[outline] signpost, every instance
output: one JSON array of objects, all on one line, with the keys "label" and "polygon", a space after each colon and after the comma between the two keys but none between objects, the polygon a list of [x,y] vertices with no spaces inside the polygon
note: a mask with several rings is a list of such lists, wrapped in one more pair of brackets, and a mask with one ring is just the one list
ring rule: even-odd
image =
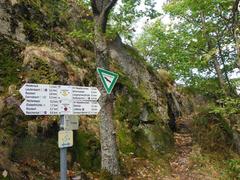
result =
[{"label": "signpost", "polygon": [[58,145],[60,149],[60,180],[67,180],[67,148],[73,146],[73,130],[77,130],[79,126],[78,119],[67,115],[97,115],[101,108],[97,101],[101,95],[99,91],[96,87],[67,86],[63,85],[58,85],[36,84],[26,83],[19,91],[25,100],[23,102],[20,107],[25,115],[60,115],[60,130],[58,134]]},{"label": "signpost", "polygon": [[[58,145],[60,149],[60,180],[67,180],[67,147],[63,147],[64,141],[64,137],[61,136],[64,136],[64,133],[59,133],[64,129],[63,126],[64,128],[63,122],[64,124],[64,117],[62,114],[60,117],[60,130],[58,134]],[[71,145],[72,140],[71,142],[71,137],[70,137],[70,141],[69,139],[68,137],[66,141],[69,141]]]},{"label": "signpost", "polygon": [[72,147],[73,145],[73,131],[71,130],[60,130],[58,133],[58,144],[59,148],[63,148]]},{"label": "signpost", "polygon": [[63,125],[63,129],[66,130],[78,130],[79,126],[79,121],[78,116],[66,115],[64,116]]},{"label": "signpost", "polygon": [[119,76],[119,75],[115,73],[101,68],[97,68],[97,71],[99,75],[104,87],[107,92],[107,94],[111,94],[111,92],[115,85]]},{"label": "signpost", "polygon": [[101,108],[97,101],[100,96],[100,93],[96,87],[86,87],[70,86],[50,85],[36,84],[32,84],[26,83],[20,90],[20,92],[25,99],[25,101],[21,104],[20,108],[21,108],[25,115],[97,115]]}]

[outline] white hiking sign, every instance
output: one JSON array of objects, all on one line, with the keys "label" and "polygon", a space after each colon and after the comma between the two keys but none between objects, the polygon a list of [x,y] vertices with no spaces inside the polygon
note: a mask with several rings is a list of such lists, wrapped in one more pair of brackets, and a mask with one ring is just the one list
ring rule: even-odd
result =
[{"label": "white hiking sign", "polygon": [[21,95],[26,99],[23,102],[20,107],[25,115],[97,115],[101,108],[97,101],[101,95],[99,91],[96,87],[67,86],[61,85],[56,85],[36,84],[26,83],[20,90]]}]

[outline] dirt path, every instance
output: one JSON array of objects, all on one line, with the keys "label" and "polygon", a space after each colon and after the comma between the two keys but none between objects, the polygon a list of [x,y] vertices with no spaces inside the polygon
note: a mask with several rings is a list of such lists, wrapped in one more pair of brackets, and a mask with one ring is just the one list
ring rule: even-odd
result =
[{"label": "dirt path", "polygon": [[191,160],[190,159],[193,145],[192,138],[192,134],[189,125],[190,120],[191,116],[187,117],[177,120],[176,125],[177,123],[177,132],[174,133],[174,137],[176,149],[176,153],[174,157],[171,159],[170,164],[172,171],[171,177],[167,177],[163,179],[165,180],[171,180],[175,179],[180,180],[193,180],[200,179],[204,178],[200,176],[195,174],[189,169],[190,167]]},{"label": "dirt path", "polygon": [[167,177],[163,179],[166,180],[164,179],[172,180],[190,180],[195,179],[193,180],[197,179],[193,177],[189,170],[190,157],[192,150],[192,135],[190,129],[187,124],[186,120],[189,120],[187,119],[181,119],[177,121],[177,132],[174,133],[174,137],[175,143],[176,152],[171,161],[170,160],[170,164],[172,172],[171,177]]},{"label": "dirt path", "polygon": [[172,171],[172,178],[174,179],[189,180],[193,178],[189,172],[189,165],[190,159],[189,161],[191,150],[192,152],[192,138],[190,133],[174,133],[175,144],[176,148],[176,153],[174,157],[171,161],[170,164]]},{"label": "dirt path", "polygon": [[172,172],[171,177],[167,177],[163,179],[165,180],[210,180],[214,179],[203,173],[201,173],[197,172],[192,169],[193,163],[192,165],[191,157],[193,149],[193,142],[192,138],[191,125],[189,125],[189,122],[191,122],[191,116],[188,116],[178,120],[176,124],[177,124],[177,132],[174,133],[174,138],[175,142],[176,152],[171,161],[170,160],[170,164]]}]

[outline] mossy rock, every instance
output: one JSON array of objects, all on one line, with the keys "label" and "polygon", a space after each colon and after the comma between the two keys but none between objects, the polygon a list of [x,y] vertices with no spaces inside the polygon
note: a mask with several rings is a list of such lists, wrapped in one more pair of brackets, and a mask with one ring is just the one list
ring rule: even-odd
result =
[{"label": "mossy rock", "polygon": [[[5,132],[11,135],[20,136],[24,134],[25,134],[25,129],[24,127],[20,125],[20,123],[29,119],[29,117],[25,116],[22,115],[17,113],[19,109],[17,107],[13,107],[9,109],[5,109],[5,111],[2,111],[4,112],[0,114],[0,118],[1,122],[0,127],[5,129]],[[21,122],[19,121],[20,119],[21,121]]]},{"label": "mossy rock", "polygon": [[64,22],[60,21],[60,14],[64,14],[67,5],[65,1],[41,0],[20,0],[18,4],[17,4],[15,8],[16,12],[16,18],[22,22],[23,22],[24,28],[25,30],[25,34],[30,42],[44,42],[47,40],[55,41],[61,44],[63,40],[62,36],[53,29],[56,27],[60,27],[67,24]]},{"label": "mossy rock", "polygon": [[100,169],[100,143],[98,139],[92,134],[87,132],[77,131],[79,132],[74,132],[74,146],[72,147],[73,161],[79,163],[80,163],[81,168],[85,169],[86,170],[95,171]]},{"label": "mossy rock", "polygon": [[43,60],[36,58],[35,57],[34,65],[35,67],[39,67],[37,68],[31,69],[31,71],[27,71],[27,78],[28,76],[31,80],[31,82],[36,83],[51,84],[55,84],[56,82],[60,82],[59,74],[56,72],[54,68],[50,66]]},{"label": "mossy rock", "polygon": [[140,128],[133,134],[133,138],[134,142],[136,145],[136,152],[135,152],[137,156],[146,158],[154,161],[157,158],[161,155],[162,156],[168,152],[171,152],[173,148],[173,139],[171,138],[170,131],[161,129],[160,127],[154,127],[154,126],[150,128]]},{"label": "mossy rock", "polygon": [[19,84],[20,82],[19,74],[22,68],[21,65],[21,60],[20,55],[21,49],[19,46],[12,42],[8,40],[3,37],[0,37],[0,47],[1,51],[0,56],[0,62],[1,66],[0,67],[0,86],[3,86],[5,90],[12,84]]},{"label": "mossy rock", "polygon": [[127,123],[122,122],[119,126],[121,127],[118,127],[117,139],[120,152],[124,154],[132,154],[132,153],[134,154],[136,150],[136,146],[134,142],[133,143],[131,128],[130,130],[127,126]]},{"label": "mossy rock", "polygon": [[53,138],[54,139],[43,139],[27,136],[26,136],[19,139],[18,139],[17,143],[13,149],[12,156],[13,160],[18,162],[22,162],[35,159],[45,163],[45,165],[46,165],[56,170],[59,168],[59,149],[57,145],[57,139]]}]

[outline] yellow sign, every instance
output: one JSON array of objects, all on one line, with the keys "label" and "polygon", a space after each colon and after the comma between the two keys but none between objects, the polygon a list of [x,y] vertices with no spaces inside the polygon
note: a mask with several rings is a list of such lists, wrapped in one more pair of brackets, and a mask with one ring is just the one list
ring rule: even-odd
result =
[{"label": "yellow sign", "polygon": [[58,132],[58,144],[59,148],[63,148],[72,147],[73,145],[73,131],[68,131],[62,130]]}]

